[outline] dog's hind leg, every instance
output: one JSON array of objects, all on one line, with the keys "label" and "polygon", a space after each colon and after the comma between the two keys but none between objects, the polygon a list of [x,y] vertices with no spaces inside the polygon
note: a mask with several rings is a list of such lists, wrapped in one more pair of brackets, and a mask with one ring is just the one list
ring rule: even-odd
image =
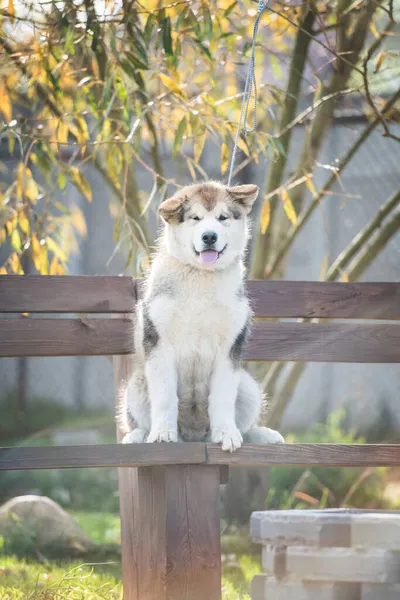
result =
[{"label": "dog's hind leg", "polygon": [[145,377],[143,371],[139,370],[134,372],[125,394],[125,401],[123,406],[123,410],[125,414],[125,420],[131,423],[130,431],[128,431],[122,441],[122,443],[142,443],[146,441],[150,430],[150,408]]},{"label": "dog's hind leg", "polygon": [[236,405],[236,423],[243,436],[243,441],[246,443],[260,444],[269,443],[283,443],[284,439],[277,431],[264,427],[256,427],[261,412],[263,399],[262,393],[258,384],[250,374],[243,369],[240,374],[240,380],[237,400]]}]

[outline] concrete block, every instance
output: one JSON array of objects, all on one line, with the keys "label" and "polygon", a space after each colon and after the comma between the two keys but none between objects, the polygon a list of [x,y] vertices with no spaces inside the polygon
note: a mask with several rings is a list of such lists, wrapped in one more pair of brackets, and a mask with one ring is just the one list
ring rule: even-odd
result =
[{"label": "concrete block", "polygon": [[372,549],[337,548],[326,548],[314,549],[307,547],[289,547],[286,552],[286,571],[289,576],[295,576],[303,580],[320,581],[354,582],[377,583],[395,583],[400,582],[400,553],[378,548]]},{"label": "concrete block", "polygon": [[361,591],[361,600],[400,600],[400,584],[363,584]]},{"label": "concrete block", "polygon": [[351,541],[353,546],[357,546],[381,548],[386,548],[394,550],[400,550],[400,513],[396,512],[390,513],[368,513],[355,515],[351,524]]},{"label": "concrete block", "polygon": [[296,580],[282,580],[278,581],[263,575],[257,575],[253,578],[251,596],[252,600],[360,600],[360,584],[348,583],[320,582],[303,582]]},{"label": "concrete block", "polygon": [[346,547],[350,546],[351,520],[354,513],[360,511],[344,510],[322,510],[318,511],[302,510],[285,510],[283,511],[264,511],[254,512],[251,517],[250,526],[251,535],[254,542],[292,546]]},{"label": "concrete block", "polygon": [[268,545],[263,547],[262,554],[262,564],[264,572],[277,578],[283,578],[286,574],[286,548],[284,547],[272,546]]}]

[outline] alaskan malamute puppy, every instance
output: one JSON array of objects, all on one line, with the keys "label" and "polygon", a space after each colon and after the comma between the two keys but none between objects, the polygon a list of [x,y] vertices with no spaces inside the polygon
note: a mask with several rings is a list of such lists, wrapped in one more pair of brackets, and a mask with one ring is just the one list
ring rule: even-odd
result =
[{"label": "alaskan malamute puppy", "polygon": [[284,440],[278,432],[264,427],[256,427],[262,406],[262,393],[257,383],[242,367],[241,362],[244,345],[248,335],[251,313],[243,282],[244,273],[243,258],[248,238],[248,215],[258,194],[257,185],[227,187],[215,181],[185,187],[161,204],[159,210],[165,225],[144,291],[143,298],[137,305],[134,335],[135,354],[131,362],[132,372],[125,396],[122,418],[126,433],[124,443],[140,442],[212,441],[221,444],[223,450],[232,451],[240,447],[243,441],[255,443],[280,443]]}]

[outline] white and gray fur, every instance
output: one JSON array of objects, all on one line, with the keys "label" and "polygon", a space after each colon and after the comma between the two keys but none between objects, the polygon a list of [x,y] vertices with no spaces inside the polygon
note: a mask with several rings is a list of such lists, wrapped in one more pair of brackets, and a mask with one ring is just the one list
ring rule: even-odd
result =
[{"label": "white and gray fur", "polygon": [[[259,190],[254,184],[227,188],[216,181],[186,187],[160,205],[160,214],[166,224],[135,316],[134,341],[135,353],[131,365],[130,379],[124,395],[121,417],[125,430],[124,443],[137,442],[212,441],[221,444],[223,450],[232,451],[240,447],[243,441],[257,443],[280,443],[284,440],[278,432],[257,425],[262,406],[262,394],[258,384],[242,367],[242,357],[251,319],[251,310],[244,289],[244,269],[242,261],[248,238],[248,215]],[[210,231],[218,237],[211,245],[214,264],[203,264],[204,238]]]}]

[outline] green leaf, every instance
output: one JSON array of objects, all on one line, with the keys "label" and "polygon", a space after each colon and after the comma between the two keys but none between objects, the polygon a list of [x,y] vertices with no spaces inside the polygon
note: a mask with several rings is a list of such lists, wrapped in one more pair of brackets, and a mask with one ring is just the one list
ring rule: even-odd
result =
[{"label": "green leaf", "polygon": [[180,148],[182,141],[184,135],[187,127],[187,121],[185,116],[180,122],[178,126],[173,146],[173,156],[175,157],[177,153]]},{"label": "green leaf", "polygon": [[201,40],[197,39],[195,39],[195,42],[198,44],[202,51],[204,53],[208,60],[212,61],[212,57],[210,52],[208,48],[203,44]]},{"label": "green leaf", "polygon": [[148,47],[151,41],[154,26],[155,22],[155,17],[153,13],[151,13],[148,18],[145,26],[144,33],[144,39],[146,43],[147,47]]},{"label": "green leaf", "polygon": [[151,191],[148,199],[144,207],[141,212],[141,216],[143,216],[147,211],[151,205],[155,196],[157,192],[158,187],[157,182],[157,178],[154,179],[153,187]]},{"label": "green leaf", "polygon": [[209,9],[207,5],[205,3],[203,11],[204,24],[204,28],[205,36],[209,39],[211,39],[213,34],[213,23],[210,10]]},{"label": "green leaf", "polygon": [[171,29],[171,21],[170,17],[166,17],[168,18],[165,18],[162,24],[163,38],[163,44],[164,50],[167,55],[172,56],[173,52],[172,44]]},{"label": "green leaf", "polygon": [[235,7],[237,5],[237,1],[235,1],[231,4],[230,4],[224,12],[224,17],[230,16],[229,15]]},{"label": "green leaf", "polygon": [[132,52],[128,51],[126,55],[127,55],[127,57],[131,62],[137,69],[146,70],[148,70],[148,64],[144,62],[139,58]]}]

